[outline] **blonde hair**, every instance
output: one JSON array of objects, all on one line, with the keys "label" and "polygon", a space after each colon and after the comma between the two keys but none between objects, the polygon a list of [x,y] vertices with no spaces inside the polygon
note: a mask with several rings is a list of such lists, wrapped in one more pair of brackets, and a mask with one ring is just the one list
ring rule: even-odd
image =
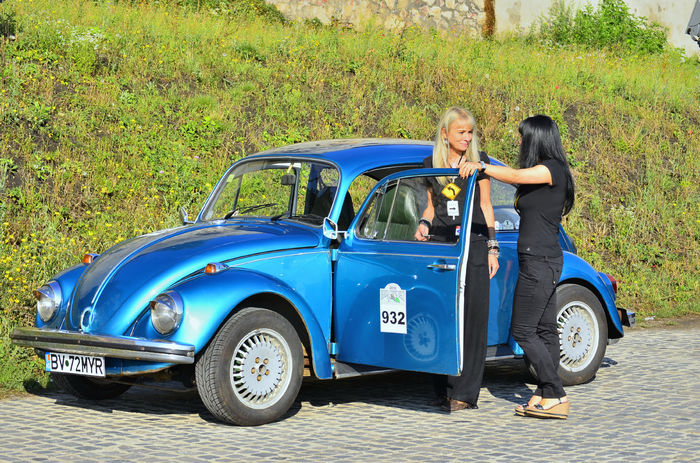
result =
[{"label": "blonde hair", "polygon": [[[473,138],[465,154],[470,161],[478,162],[480,161],[476,122],[472,114],[464,108],[458,106],[454,106],[447,109],[443,114],[438,124],[435,139],[432,158],[433,168],[450,168],[448,161],[448,156],[449,152],[447,140],[443,134],[443,129],[447,134],[453,122],[459,119],[465,120],[472,126],[473,132]],[[446,185],[449,180],[445,177],[437,178],[441,184]]]}]

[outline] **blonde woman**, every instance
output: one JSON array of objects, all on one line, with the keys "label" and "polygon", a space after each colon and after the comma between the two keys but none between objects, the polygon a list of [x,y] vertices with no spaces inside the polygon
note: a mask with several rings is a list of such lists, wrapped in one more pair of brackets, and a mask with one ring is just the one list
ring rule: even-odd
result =
[{"label": "blonde woman", "polygon": [[[445,411],[453,411],[476,408],[484,371],[489,307],[489,279],[495,275],[498,269],[498,245],[495,239],[494,215],[490,197],[490,178],[480,174],[477,178],[477,186],[474,193],[474,204],[466,280],[466,287],[470,289],[465,296],[464,319],[464,348],[465,356],[462,374],[458,376],[439,376],[435,382],[438,402]],[[461,232],[460,228],[466,193],[466,180],[456,175],[452,177],[429,178],[427,188],[428,202],[414,237],[420,241],[456,242]],[[438,125],[433,154],[424,160],[424,168],[458,168],[469,161],[485,164],[490,163],[486,153],[479,151],[476,133],[476,123],[474,118],[465,108],[451,107],[443,115]]]}]

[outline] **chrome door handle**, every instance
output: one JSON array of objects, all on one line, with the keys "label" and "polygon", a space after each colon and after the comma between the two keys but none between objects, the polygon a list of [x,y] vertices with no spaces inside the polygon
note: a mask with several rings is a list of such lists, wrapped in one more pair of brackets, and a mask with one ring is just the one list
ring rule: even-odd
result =
[{"label": "chrome door handle", "polygon": [[427,267],[431,269],[447,271],[452,271],[456,270],[456,265],[452,264],[444,264],[432,263],[434,264],[429,264]]}]

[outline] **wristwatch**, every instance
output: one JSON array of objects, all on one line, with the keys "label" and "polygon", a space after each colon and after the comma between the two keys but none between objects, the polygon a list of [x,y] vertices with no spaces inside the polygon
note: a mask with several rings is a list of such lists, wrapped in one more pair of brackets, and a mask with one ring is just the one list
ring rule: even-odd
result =
[{"label": "wristwatch", "polygon": [[479,172],[484,172],[486,167],[486,165],[484,161],[480,161],[481,169],[480,167]]}]

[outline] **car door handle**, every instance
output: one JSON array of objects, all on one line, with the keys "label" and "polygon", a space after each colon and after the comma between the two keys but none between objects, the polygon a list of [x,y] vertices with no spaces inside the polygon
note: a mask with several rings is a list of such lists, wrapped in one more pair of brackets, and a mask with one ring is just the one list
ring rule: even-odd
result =
[{"label": "car door handle", "polygon": [[456,270],[456,265],[452,264],[451,264],[432,263],[434,264],[429,264],[427,267],[431,269],[438,270],[448,271],[452,271]]}]

